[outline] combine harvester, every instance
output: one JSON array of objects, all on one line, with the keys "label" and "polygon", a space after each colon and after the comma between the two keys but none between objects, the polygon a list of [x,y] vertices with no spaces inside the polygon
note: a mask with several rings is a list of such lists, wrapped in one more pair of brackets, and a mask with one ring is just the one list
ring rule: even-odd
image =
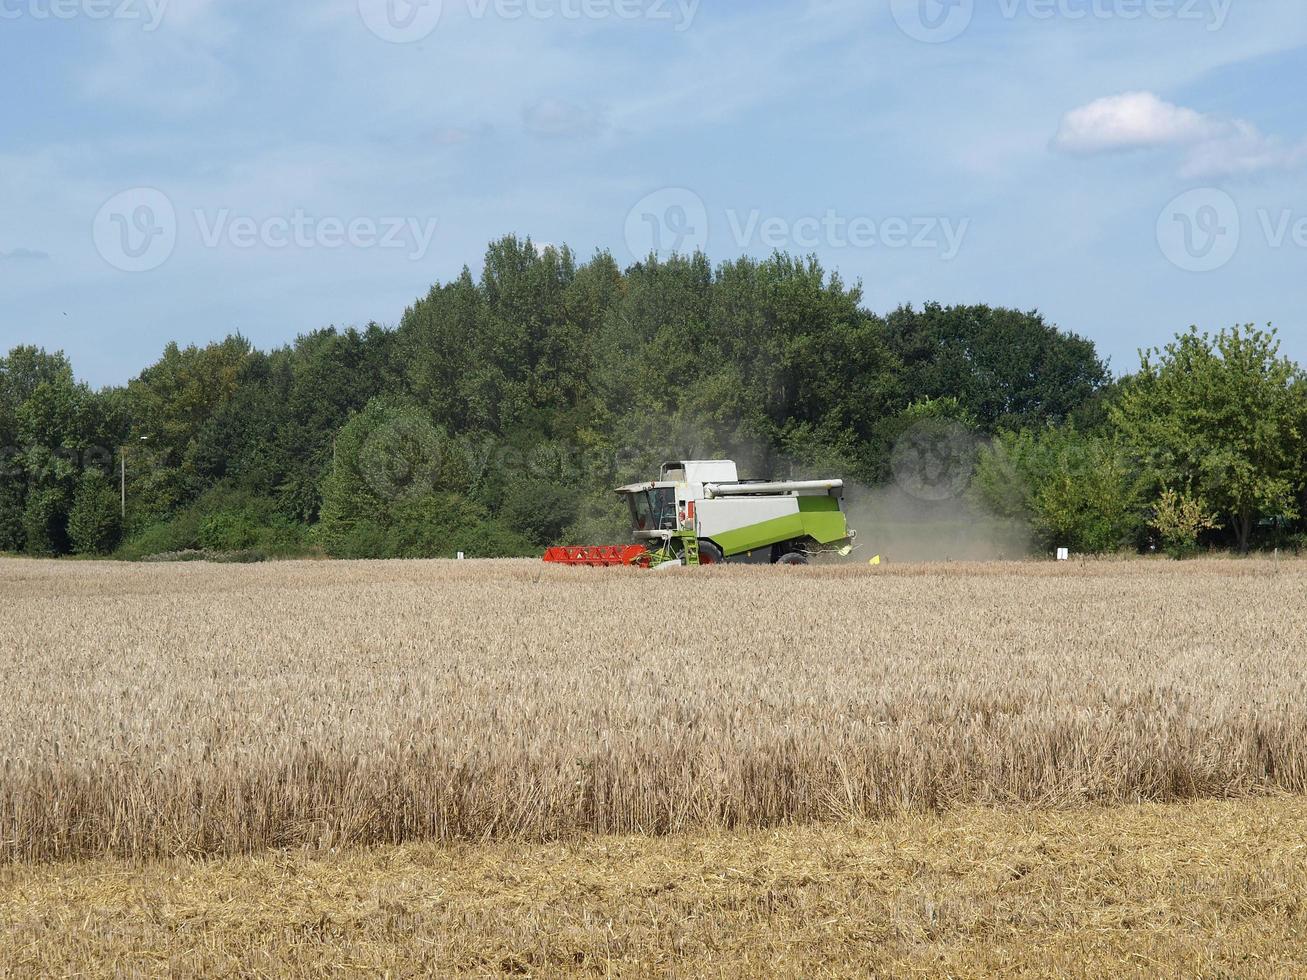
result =
[{"label": "combine harvester", "polygon": [[846,556],[852,551],[855,532],[848,528],[843,508],[843,481],[739,481],[736,464],[730,460],[690,461],[664,463],[659,481],[622,487],[615,491],[629,502],[636,545],[550,548],[543,560],[555,564],[589,566],[635,566],[647,568],[708,565],[726,562],[803,565],[817,552],[834,551]]}]

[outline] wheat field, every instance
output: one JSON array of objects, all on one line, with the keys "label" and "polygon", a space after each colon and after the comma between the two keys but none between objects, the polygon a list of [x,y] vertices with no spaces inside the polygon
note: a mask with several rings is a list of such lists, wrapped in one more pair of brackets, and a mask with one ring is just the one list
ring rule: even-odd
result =
[{"label": "wheat field", "polygon": [[597,834],[660,835],[795,826],[994,805],[1049,809],[1302,792],[1307,785],[1306,563],[1265,561],[1037,563],[789,569],[723,568],[656,573],[547,568],[535,563],[290,563],[253,566],[0,562],[0,738],[5,749],[0,797],[0,864],[109,857],[140,859],[491,839],[541,843]]}]

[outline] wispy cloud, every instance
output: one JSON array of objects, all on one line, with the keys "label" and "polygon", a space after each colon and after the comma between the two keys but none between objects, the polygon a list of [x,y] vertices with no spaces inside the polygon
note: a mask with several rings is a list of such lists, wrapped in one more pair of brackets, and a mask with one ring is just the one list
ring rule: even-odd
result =
[{"label": "wispy cloud", "polygon": [[12,262],[47,261],[51,259],[50,255],[43,251],[19,247],[9,251],[0,251],[0,262]]},{"label": "wispy cloud", "polygon": [[527,133],[537,137],[558,139],[591,137],[602,132],[608,127],[602,111],[556,99],[544,99],[524,108],[523,123]]},{"label": "wispy cloud", "polygon": [[162,10],[158,30],[141,31],[132,22],[109,23],[101,56],[90,63],[80,78],[86,97],[163,113],[182,116],[222,101],[238,87],[226,55],[229,44],[239,33],[230,13],[214,0],[171,0]]},{"label": "wispy cloud", "polygon": [[1066,113],[1052,144],[1062,152],[1085,156],[1136,150],[1175,147],[1185,150],[1179,173],[1185,178],[1213,178],[1291,169],[1307,164],[1307,140],[1292,144],[1262,133],[1254,124],[1237,118],[1224,118],[1167,102],[1151,92],[1133,92],[1099,99]]}]

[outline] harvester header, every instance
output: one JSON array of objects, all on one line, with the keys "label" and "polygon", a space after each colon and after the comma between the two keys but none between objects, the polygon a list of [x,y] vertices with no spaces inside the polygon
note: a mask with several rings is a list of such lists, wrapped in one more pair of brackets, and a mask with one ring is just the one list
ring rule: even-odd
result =
[{"label": "harvester header", "polygon": [[843,510],[843,480],[775,481],[741,481],[735,463],[729,460],[685,460],[663,463],[659,480],[617,488],[629,506],[636,545],[551,549],[544,558],[549,563],[583,565],[635,565],[646,567],[734,563],[802,565],[818,552],[835,551],[846,555],[852,548],[856,532],[849,530]]}]

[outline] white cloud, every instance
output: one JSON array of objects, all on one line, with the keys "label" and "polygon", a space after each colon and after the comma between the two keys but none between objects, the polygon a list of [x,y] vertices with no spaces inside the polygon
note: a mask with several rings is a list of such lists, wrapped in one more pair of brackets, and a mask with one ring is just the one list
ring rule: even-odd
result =
[{"label": "white cloud", "polygon": [[1133,92],[1099,99],[1073,110],[1063,117],[1054,145],[1065,152],[1085,154],[1193,143],[1219,136],[1225,125],[1194,110],[1172,104],[1149,92]]},{"label": "white cloud", "polygon": [[1289,145],[1282,140],[1262,133],[1254,124],[1243,120],[1223,118],[1167,102],[1150,92],[1134,92],[1099,99],[1065,114],[1053,142],[1054,148],[1070,154],[1091,155],[1152,148],[1179,147],[1186,151],[1179,171],[1184,178],[1217,178],[1291,169],[1307,164],[1307,141]]}]

